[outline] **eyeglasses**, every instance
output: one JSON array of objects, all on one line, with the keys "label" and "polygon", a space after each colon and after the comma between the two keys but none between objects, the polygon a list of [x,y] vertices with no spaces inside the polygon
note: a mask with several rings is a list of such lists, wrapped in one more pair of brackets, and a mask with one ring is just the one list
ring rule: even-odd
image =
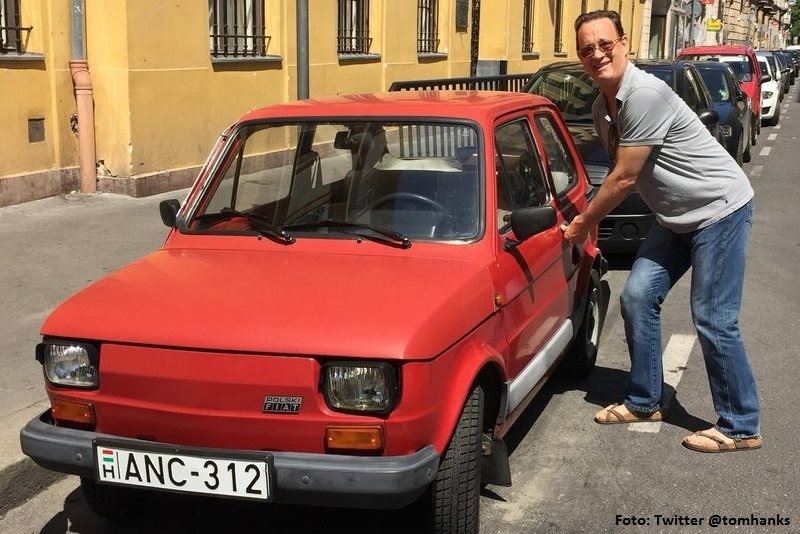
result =
[{"label": "eyeglasses", "polygon": [[585,59],[591,58],[594,54],[596,49],[598,49],[605,54],[610,54],[613,50],[615,46],[624,36],[623,37],[619,37],[611,41],[601,40],[594,44],[587,45],[579,49],[578,52],[579,56]]}]

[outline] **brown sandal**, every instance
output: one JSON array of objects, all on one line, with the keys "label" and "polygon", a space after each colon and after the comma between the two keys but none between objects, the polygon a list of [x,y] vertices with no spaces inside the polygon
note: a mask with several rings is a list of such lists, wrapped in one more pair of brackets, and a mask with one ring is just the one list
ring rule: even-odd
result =
[{"label": "brown sandal", "polygon": [[622,404],[618,403],[614,403],[597,412],[594,418],[595,422],[602,424],[619,424],[643,422],[657,422],[662,420],[662,415],[661,411],[657,411],[649,413],[645,412],[635,412],[630,410]]},{"label": "brown sandal", "polygon": [[[700,431],[685,437],[682,442],[685,447],[691,450],[699,452],[712,453],[731,452],[741,450],[752,450],[761,448],[763,443],[762,437],[758,436],[750,438],[730,438],[722,434],[718,431],[711,433],[714,428],[704,431]],[[692,438],[698,436],[710,441],[711,443],[705,444],[692,442]]]}]

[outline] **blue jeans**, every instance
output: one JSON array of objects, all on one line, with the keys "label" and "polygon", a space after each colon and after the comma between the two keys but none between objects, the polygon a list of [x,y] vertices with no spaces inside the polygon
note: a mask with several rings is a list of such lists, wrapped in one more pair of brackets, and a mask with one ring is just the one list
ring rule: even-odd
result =
[{"label": "blue jeans", "polygon": [[624,403],[632,411],[651,412],[661,409],[663,374],[661,328],[661,306],[668,292],[688,269],[692,268],[691,293],[692,316],[706,365],[715,410],[719,418],[715,426],[724,434],[734,438],[759,436],[759,401],[755,380],[740,333],[738,320],[741,303],[747,244],[753,221],[753,200],[748,204],[706,228],[682,235],[655,224],[640,248],[621,296],[621,310],[624,321],[631,363]]}]

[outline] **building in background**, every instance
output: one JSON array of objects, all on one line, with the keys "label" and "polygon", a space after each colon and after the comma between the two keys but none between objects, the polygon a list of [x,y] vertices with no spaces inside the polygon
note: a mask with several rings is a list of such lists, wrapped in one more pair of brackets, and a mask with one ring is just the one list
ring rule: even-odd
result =
[{"label": "building in background", "polygon": [[[235,118],[254,107],[296,100],[299,80],[306,79],[308,97],[381,91],[397,80],[456,77],[475,73],[532,73],[545,63],[576,58],[573,23],[579,12],[604,8],[618,10],[631,39],[633,57],[639,57],[638,43],[650,41],[642,32],[643,9],[652,0],[403,0],[176,0],[168,3],[161,0],[0,0],[0,120],[3,142],[0,151],[0,207],[77,190],[114,192],[138,197],[190,186],[219,133]],[[298,13],[307,14],[308,53],[298,54],[298,35],[304,35]]]}]

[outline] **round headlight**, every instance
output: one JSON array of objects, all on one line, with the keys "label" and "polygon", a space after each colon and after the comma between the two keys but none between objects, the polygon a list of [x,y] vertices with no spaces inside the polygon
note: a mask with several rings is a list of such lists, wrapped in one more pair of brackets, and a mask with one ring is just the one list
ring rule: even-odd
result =
[{"label": "round headlight", "polygon": [[42,363],[46,379],[55,385],[89,388],[98,387],[98,367],[97,351],[95,347],[89,344],[82,343],[56,342],[45,342],[37,346],[37,358]]}]

